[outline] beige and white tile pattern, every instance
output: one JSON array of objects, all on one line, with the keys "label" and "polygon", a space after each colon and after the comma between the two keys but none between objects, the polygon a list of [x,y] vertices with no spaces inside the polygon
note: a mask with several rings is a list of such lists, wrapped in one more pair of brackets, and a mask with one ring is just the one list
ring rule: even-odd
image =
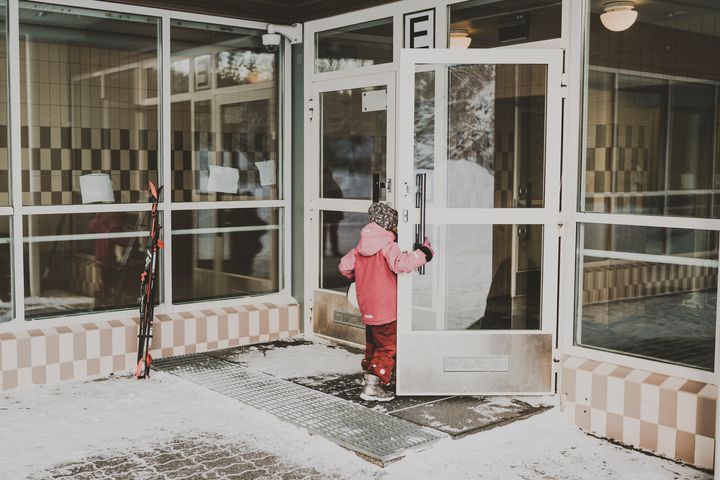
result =
[{"label": "beige and white tile pattern", "polygon": [[[112,320],[81,320],[61,326],[33,328],[24,331],[0,334],[0,390],[35,384],[43,384],[110,373],[134,368],[136,362],[138,318],[128,316]],[[299,306],[295,304],[278,305],[263,303],[249,305],[182,312],[156,316],[151,354],[156,358],[214,350],[242,345],[266,342],[299,335]]]},{"label": "beige and white tile pattern", "polygon": [[577,357],[566,357],[563,362],[560,381],[561,403],[564,412],[568,419],[589,432],[616,440],[627,445],[649,451],[703,468],[713,468],[715,409],[717,398],[717,386]]}]

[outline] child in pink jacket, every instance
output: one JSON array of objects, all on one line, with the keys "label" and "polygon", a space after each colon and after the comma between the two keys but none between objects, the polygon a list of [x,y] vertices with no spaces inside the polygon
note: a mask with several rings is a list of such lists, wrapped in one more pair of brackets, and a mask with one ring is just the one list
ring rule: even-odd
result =
[{"label": "child in pink jacket", "polygon": [[369,401],[388,401],[394,399],[394,394],[383,388],[389,384],[394,366],[396,351],[397,313],[397,274],[410,272],[430,261],[434,253],[426,237],[424,245],[416,245],[412,252],[401,252],[396,239],[398,216],[397,211],[382,203],[373,203],[368,211],[371,222],[361,229],[359,244],[341,259],[339,269],[344,276],[356,282],[357,299],[363,322],[366,326],[366,350],[361,365],[365,373],[364,389],[360,398]]}]

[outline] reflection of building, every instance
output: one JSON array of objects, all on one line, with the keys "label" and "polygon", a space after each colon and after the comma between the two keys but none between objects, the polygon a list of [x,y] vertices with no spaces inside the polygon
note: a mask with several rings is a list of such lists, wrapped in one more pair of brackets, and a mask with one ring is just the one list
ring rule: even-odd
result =
[{"label": "reflection of building", "polygon": [[[351,249],[366,219],[376,174],[381,180],[380,198],[398,206],[412,191],[411,169],[428,174],[428,206],[437,224],[427,226],[438,252],[425,277],[412,277],[413,298],[401,305],[415,329],[439,340],[445,334],[546,335],[538,370],[547,374],[547,390],[557,391],[568,419],[590,432],[706,468],[712,464],[716,387],[720,137],[720,10],[711,0],[648,0],[637,2],[638,19],[627,31],[611,32],[600,23],[604,0],[436,0],[435,47],[445,48],[450,30],[470,41],[469,62],[419,62],[416,75],[414,113],[400,108],[400,98],[413,89],[400,67],[403,15],[417,10],[417,2],[404,0],[333,18],[311,17],[313,8],[340,8],[327,1],[276,13],[287,23],[304,20],[304,44],[269,53],[260,40],[266,24],[88,0],[89,9],[12,1],[2,12],[18,26],[2,30],[0,100],[0,346],[23,351],[20,363],[0,363],[0,389],[121,370],[132,362],[137,271],[146,238],[146,180],[166,185],[159,211],[167,247],[161,258],[158,357],[267,340],[299,331],[300,302],[306,330],[359,344],[365,339],[356,314],[342,294],[348,283],[337,272],[337,254]],[[112,181],[115,205],[80,205],[79,177],[92,172],[106,172]],[[44,365],[26,364],[30,328],[63,349]],[[118,287],[97,302],[105,262],[96,261],[113,251]],[[126,213],[124,224],[102,232],[88,227],[95,214]],[[210,167],[222,167],[236,185],[211,188]],[[208,8],[252,11],[247,2],[215,2]],[[118,351],[98,343],[109,332],[126,340]],[[98,359],[79,345],[97,340]],[[414,119],[414,139],[400,135]],[[51,328],[36,319],[59,316]],[[508,18],[524,27],[508,32]]]}]

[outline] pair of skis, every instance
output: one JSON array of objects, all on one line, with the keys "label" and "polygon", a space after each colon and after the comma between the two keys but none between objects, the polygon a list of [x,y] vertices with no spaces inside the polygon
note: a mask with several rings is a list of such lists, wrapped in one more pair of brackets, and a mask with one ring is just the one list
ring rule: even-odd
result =
[{"label": "pair of skis", "polygon": [[149,239],[146,251],[144,270],[140,277],[141,282],[140,289],[140,317],[138,339],[137,365],[135,374],[137,379],[149,377],[152,360],[150,351],[153,332],[154,308],[156,303],[157,267],[158,251],[165,246],[159,236],[161,228],[158,218],[158,208],[159,196],[163,187],[158,188],[151,182],[147,182],[152,202]]}]

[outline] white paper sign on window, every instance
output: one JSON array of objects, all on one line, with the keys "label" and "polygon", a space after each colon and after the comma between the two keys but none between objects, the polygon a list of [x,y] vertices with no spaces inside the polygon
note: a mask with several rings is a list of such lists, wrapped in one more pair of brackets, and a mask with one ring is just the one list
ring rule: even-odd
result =
[{"label": "white paper sign on window", "polygon": [[112,182],[109,175],[104,173],[93,173],[80,176],[80,185],[82,201],[83,204],[96,203],[114,203],[115,200],[112,186]]},{"label": "white paper sign on window", "polygon": [[236,168],[220,166],[209,166],[209,177],[207,185],[207,191],[215,193],[226,193],[237,194],[238,190],[239,171]]},{"label": "white paper sign on window", "polygon": [[255,165],[258,169],[260,177],[260,184],[263,186],[271,186],[277,184],[276,171],[276,162],[272,160],[265,161],[255,162]]}]

